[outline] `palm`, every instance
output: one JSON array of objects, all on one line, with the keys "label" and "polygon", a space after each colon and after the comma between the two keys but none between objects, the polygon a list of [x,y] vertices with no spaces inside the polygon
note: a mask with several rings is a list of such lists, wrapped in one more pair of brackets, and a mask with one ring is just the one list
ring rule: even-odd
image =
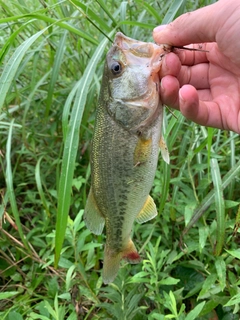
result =
[{"label": "palm", "polygon": [[[177,52],[179,60],[175,54],[171,54],[165,57],[168,66],[167,71],[163,64],[163,67],[159,77],[166,77],[163,79],[166,88],[162,94],[162,99],[164,103],[170,106],[181,110],[186,117],[202,125],[240,132],[240,68],[228,58],[221,53],[215,43],[206,43],[202,48],[209,52],[202,52],[179,50]],[[187,105],[181,107],[178,96],[179,87],[189,84],[195,88],[186,85],[184,89]],[[193,47],[199,48],[198,44]]]},{"label": "palm", "polygon": [[[239,17],[240,9],[240,2],[235,0],[222,0],[193,12],[184,14],[179,17],[167,26],[160,26],[154,29],[153,34],[154,41],[157,43],[166,43],[176,46],[182,46],[194,43],[194,47],[208,50],[208,53],[201,52],[180,50],[176,55],[171,53],[165,57],[160,75],[161,81],[160,93],[163,103],[180,110],[186,117],[200,124],[234,131],[240,134],[240,46],[239,35],[240,21]],[[199,46],[200,42],[204,44]]]},{"label": "palm", "polygon": [[[240,128],[240,98],[239,94],[240,86],[240,68],[228,58],[220,52],[216,45],[217,44],[207,44],[206,49],[210,52],[206,54],[206,60],[202,64],[203,70],[199,73],[198,80],[201,84],[201,77],[205,77],[205,88],[198,89],[197,85],[199,99],[205,102],[205,106],[207,106],[208,114],[208,119],[206,125],[231,130],[239,132]],[[199,64],[198,68],[201,68],[201,64]],[[202,119],[205,119],[204,114]]]}]

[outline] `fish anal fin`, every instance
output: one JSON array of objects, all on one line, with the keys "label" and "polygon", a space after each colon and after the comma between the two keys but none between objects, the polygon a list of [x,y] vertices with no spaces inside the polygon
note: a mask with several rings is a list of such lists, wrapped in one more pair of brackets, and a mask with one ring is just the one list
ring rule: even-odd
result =
[{"label": "fish anal fin", "polygon": [[152,145],[152,139],[147,139],[139,138],[136,146],[134,152],[134,164],[137,165],[138,165],[147,161],[151,155]]},{"label": "fish anal fin", "polygon": [[127,245],[121,252],[116,252],[107,245],[105,247],[104,255],[103,268],[103,272],[102,276],[103,278],[103,282],[106,284],[113,282],[115,278],[117,275],[120,265],[120,261],[123,259],[130,263],[135,264],[140,263],[141,259],[136,249],[134,244],[130,238]]},{"label": "fish anal fin", "polygon": [[132,240],[130,238],[129,241],[127,245],[124,249],[122,257],[124,259],[128,262],[132,264],[136,264],[140,262],[141,260],[139,253],[138,253],[136,248]]},{"label": "fish anal fin", "polygon": [[159,142],[159,145],[162,157],[164,161],[168,164],[170,163],[169,151],[168,150],[167,145],[162,135]]},{"label": "fish anal fin", "polygon": [[152,219],[157,216],[158,213],[154,201],[150,195],[149,195],[143,207],[139,213],[136,218],[136,221],[139,223],[143,223],[147,221]]},{"label": "fish anal fin", "polygon": [[92,191],[92,188],[91,188],[88,196],[84,212],[84,220],[87,227],[91,232],[97,235],[100,235],[102,232],[104,227],[105,221],[104,217],[102,215],[99,210]]}]

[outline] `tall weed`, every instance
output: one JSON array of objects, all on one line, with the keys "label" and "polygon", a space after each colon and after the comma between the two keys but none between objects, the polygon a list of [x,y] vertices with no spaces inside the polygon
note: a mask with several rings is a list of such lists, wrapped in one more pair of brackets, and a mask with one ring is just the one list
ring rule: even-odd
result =
[{"label": "tall weed", "polygon": [[92,1],[64,0],[60,1],[0,0],[0,56],[1,62],[0,93],[0,216],[1,220],[0,249],[0,319],[177,319],[239,319],[239,209],[239,180],[240,160],[238,135],[210,128],[205,128],[189,122],[177,111],[173,114],[166,110],[164,118],[164,134],[171,154],[171,166],[166,165],[160,158],[152,193],[159,210],[158,218],[143,225],[134,225],[135,242],[143,259],[142,263],[134,265],[123,264],[114,283],[107,286],[103,286],[101,276],[104,236],[94,236],[86,229],[82,216],[90,183],[89,150],[93,129],[95,112],[101,81],[104,57],[117,30],[131,37],[145,41],[151,41],[151,29],[161,23],[168,23],[182,13],[215,2],[210,0],[194,1],[187,0],[175,1],[128,1],[100,0]]}]

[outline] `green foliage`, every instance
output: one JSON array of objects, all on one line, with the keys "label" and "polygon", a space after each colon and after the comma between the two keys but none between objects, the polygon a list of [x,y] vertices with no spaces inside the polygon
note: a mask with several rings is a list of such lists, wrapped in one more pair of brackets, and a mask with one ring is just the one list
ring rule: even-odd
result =
[{"label": "green foliage", "polygon": [[159,215],[154,221],[134,226],[134,240],[143,259],[137,266],[123,263],[116,281],[108,286],[103,285],[101,276],[104,236],[94,236],[86,229],[82,216],[90,184],[89,150],[94,123],[94,116],[100,87],[104,57],[117,30],[131,37],[145,41],[151,41],[152,28],[161,23],[167,23],[182,13],[215,2],[210,0],[152,1],[133,0],[129,1],[105,0],[88,1],[70,0],[56,1],[0,0],[0,58],[1,62],[0,93],[0,227],[0,318],[8,320],[31,319],[125,319],[130,320],[151,319],[188,319],[239,319],[240,312],[239,269],[240,256],[239,243],[239,182],[240,160],[238,135],[210,128],[205,128],[186,121],[178,111],[173,114],[166,110],[164,120],[164,131],[171,157],[171,165],[164,164],[160,158],[152,193],[159,210]]}]

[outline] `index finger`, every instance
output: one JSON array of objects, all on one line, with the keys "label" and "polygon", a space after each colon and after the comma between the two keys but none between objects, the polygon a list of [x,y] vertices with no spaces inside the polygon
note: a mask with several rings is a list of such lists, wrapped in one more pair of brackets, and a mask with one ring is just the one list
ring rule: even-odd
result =
[{"label": "index finger", "polygon": [[[174,48],[173,51],[176,55],[177,54],[180,60],[182,65],[191,66],[199,64],[208,62],[208,56],[207,54],[211,48],[209,46],[206,42],[202,44],[193,44],[180,49],[178,48]],[[195,49],[193,50],[191,52],[191,49]]]},{"label": "index finger", "polygon": [[216,12],[218,12],[218,7],[221,2],[217,2],[217,3],[204,7],[195,11],[183,14],[163,29],[160,25],[160,27],[156,27],[153,31],[153,37],[156,43],[165,43],[174,46],[180,46],[187,45],[193,43],[211,42],[215,42],[216,35],[219,21],[216,21]]}]

